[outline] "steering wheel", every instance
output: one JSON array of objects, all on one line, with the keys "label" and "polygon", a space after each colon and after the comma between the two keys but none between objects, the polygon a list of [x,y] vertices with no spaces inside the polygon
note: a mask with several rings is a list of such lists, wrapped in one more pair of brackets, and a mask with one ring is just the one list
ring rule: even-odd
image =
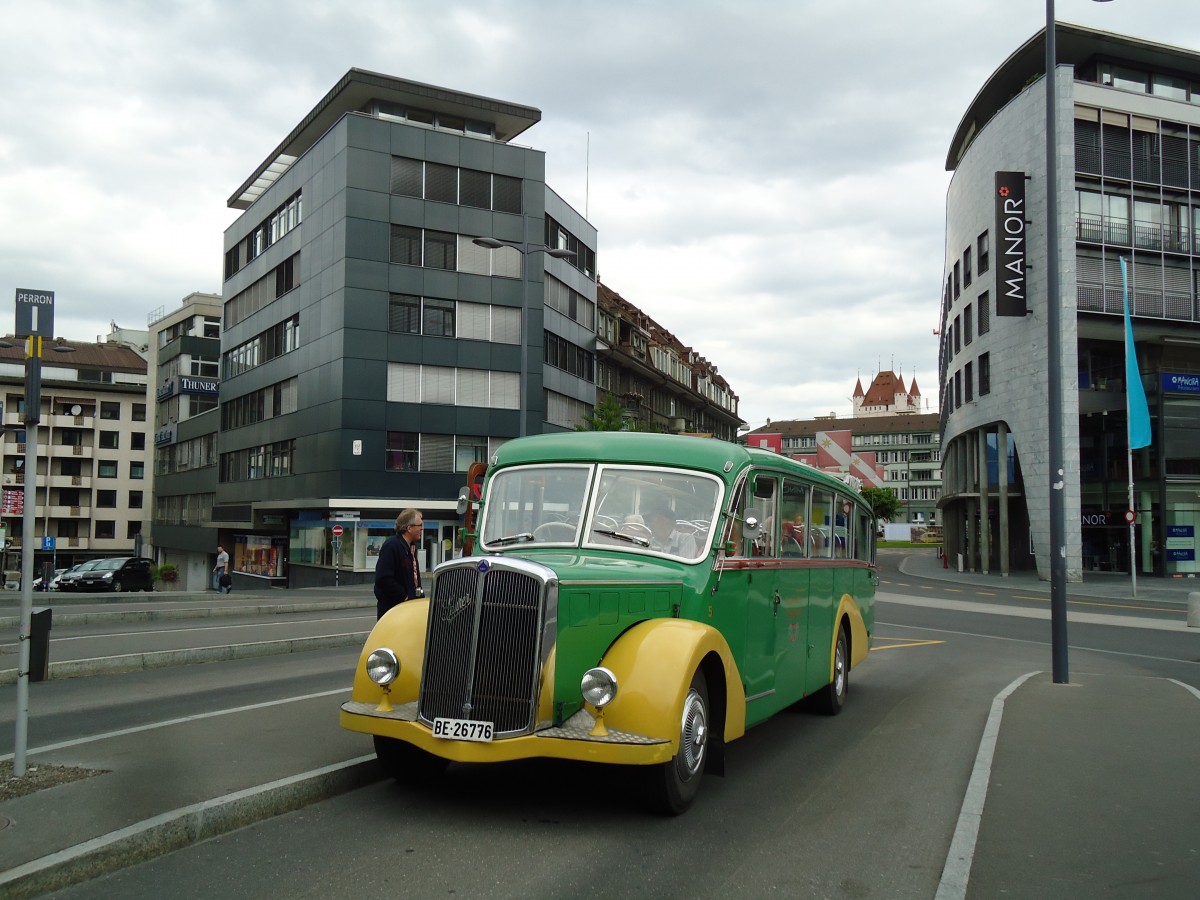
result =
[{"label": "steering wheel", "polygon": [[627,522],[620,525],[616,530],[620,532],[643,538],[648,541],[652,540],[653,536],[651,529],[642,523],[631,522]]},{"label": "steering wheel", "polygon": [[575,526],[562,521],[549,521],[543,523],[535,528],[532,533],[536,540],[551,541],[572,540],[575,535]]}]

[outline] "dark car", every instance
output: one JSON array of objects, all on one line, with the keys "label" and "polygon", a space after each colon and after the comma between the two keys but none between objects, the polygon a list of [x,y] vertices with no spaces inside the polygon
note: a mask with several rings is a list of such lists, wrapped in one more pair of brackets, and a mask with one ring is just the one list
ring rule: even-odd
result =
[{"label": "dark car", "polygon": [[85,591],[107,590],[115,592],[144,590],[153,591],[153,581],[151,573],[152,560],[144,557],[117,557],[101,561],[99,565],[83,573],[80,579],[79,588]]},{"label": "dark car", "polygon": [[105,560],[101,559],[93,559],[75,566],[64,573],[59,579],[58,589],[65,592],[76,591],[80,589],[80,583],[83,573],[101,564]]}]

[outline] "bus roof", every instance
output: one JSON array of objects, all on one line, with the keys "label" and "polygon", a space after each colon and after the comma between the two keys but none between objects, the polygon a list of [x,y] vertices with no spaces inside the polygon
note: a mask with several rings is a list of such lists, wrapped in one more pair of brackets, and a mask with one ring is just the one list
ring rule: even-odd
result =
[{"label": "bus roof", "polygon": [[707,471],[731,482],[749,464],[790,472],[854,495],[860,493],[839,477],[767,450],[750,448],[714,438],[641,432],[589,432],[550,433],[511,440],[500,446],[495,453],[496,466],[508,466],[542,462],[600,462],[639,465],[675,466]]}]

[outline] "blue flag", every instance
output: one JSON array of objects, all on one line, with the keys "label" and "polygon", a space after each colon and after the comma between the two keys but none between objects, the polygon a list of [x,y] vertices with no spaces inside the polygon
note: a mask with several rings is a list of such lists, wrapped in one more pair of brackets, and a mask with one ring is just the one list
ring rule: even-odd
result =
[{"label": "blue flag", "polygon": [[1122,256],[1120,260],[1122,276],[1125,337],[1125,364],[1129,450],[1150,446],[1151,442],[1151,432],[1149,412],[1144,389],[1138,368],[1130,314],[1126,259]]}]

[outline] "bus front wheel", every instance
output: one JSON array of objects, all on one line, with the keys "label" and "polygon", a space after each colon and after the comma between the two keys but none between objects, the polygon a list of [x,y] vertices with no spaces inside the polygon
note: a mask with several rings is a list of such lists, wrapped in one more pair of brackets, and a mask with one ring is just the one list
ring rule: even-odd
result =
[{"label": "bus front wheel", "polygon": [[709,729],[709,711],[707,685],[703,671],[698,669],[695,673],[684,702],[680,726],[679,749],[671,761],[654,767],[647,773],[650,778],[648,797],[654,810],[664,815],[680,815],[688,809],[698,793],[708,757]]}]

